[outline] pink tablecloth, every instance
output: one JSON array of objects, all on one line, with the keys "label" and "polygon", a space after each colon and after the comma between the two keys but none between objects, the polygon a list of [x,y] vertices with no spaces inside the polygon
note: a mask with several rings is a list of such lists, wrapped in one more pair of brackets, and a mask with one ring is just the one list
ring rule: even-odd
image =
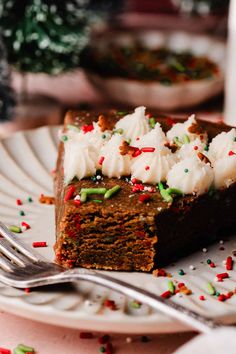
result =
[{"label": "pink tablecloth", "polygon": [[[0,347],[4,347],[12,350],[17,344],[22,343],[29,345],[35,348],[37,354],[89,354],[100,353],[101,344],[98,343],[98,339],[102,334],[94,333],[93,339],[80,339],[80,332],[77,330],[69,329],[48,325],[25,319],[6,313],[0,313]],[[183,333],[181,334],[157,335],[152,335],[148,336],[149,341],[145,343],[141,341],[141,336],[111,335],[111,341],[114,347],[114,354],[141,354],[145,353],[150,354],[168,354],[172,353],[183,344],[192,338],[195,334],[191,333]],[[132,343],[127,343],[127,337],[131,337]]]}]

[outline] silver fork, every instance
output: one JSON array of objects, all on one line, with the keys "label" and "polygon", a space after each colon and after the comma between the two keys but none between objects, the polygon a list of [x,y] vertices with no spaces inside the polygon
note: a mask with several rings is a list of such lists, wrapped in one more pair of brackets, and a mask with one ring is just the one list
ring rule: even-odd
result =
[{"label": "silver fork", "polygon": [[48,261],[25,245],[0,221],[0,233],[3,237],[0,240],[0,281],[6,285],[18,288],[29,288],[53,284],[69,282],[75,282],[81,280],[88,281],[114,290],[148,305],[159,311],[180,321],[194,329],[204,333],[208,333],[221,325],[214,321],[186,308],[182,305],[178,304],[123,281],[115,279],[109,275],[96,271],[76,268],[71,270],[66,270],[54,263]]}]

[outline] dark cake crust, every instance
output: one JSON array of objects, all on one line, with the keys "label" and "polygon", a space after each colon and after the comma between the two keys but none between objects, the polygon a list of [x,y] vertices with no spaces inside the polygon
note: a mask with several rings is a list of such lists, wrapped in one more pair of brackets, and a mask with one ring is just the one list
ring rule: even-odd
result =
[{"label": "dark cake crust", "polygon": [[[168,203],[164,201],[158,190],[153,193],[146,192],[150,197],[149,203],[141,203],[139,199],[140,193],[132,193],[132,185],[125,179],[110,178],[104,177],[95,181],[91,178],[87,178],[80,181],[72,181],[68,186],[64,186],[63,164],[64,146],[60,142],[55,181],[55,192],[56,228],[57,240],[55,246],[56,259],[62,265],[68,267],[79,266],[89,268],[129,271],[151,271],[154,267],[159,267],[172,262],[178,258],[186,255],[214,241],[221,230],[235,229],[236,225],[235,215],[236,211],[236,184],[232,184],[229,188],[212,192],[199,196],[189,195],[174,199],[173,203]],[[65,202],[65,195],[72,184],[75,188],[74,196],[80,192],[81,188],[100,187],[110,188],[117,185],[122,189],[110,199],[97,203],[90,201],[77,206],[72,198]],[[97,121],[98,115],[93,113],[83,112],[70,112],[66,115],[64,128],[66,132],[67,124],[76,124],[80,126]],[[231,130],[225,125],[198,121],[200,126],[207,131],[210,140],[220,132]],[[171,126],[171,121],[163,117],[154,118],[161,123],[163,130],[167,131]],[[120,119],[121,115],[114,110],[106,114],[112,122]],[[93,198],[102,199],[98,194]]]}]

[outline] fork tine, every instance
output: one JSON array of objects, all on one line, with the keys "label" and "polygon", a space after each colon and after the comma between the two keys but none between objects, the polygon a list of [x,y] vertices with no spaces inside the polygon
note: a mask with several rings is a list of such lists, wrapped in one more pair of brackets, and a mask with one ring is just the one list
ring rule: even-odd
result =
[{"label": "fork tine", "polygon": [[34,262],[38,262],[40,259],[41,258],[37,255],[31,250],[26,246],[22,244],[10,230],[0,221],[0,234],[13,246],[19,251]]},{"label": "fork tine", "polygon": [[25,266],[27,262],[25,261],[28,259],[24,259],[24,256],[23,256],[12,248],[7,240],[3,239],[0,239],[0,252],[16,264],[21,267],[23,267]]},{"label": "fork tine", "polygon": [[4,257],[1,257],[1,253],[0,255],[0,268],[4,270],[5,271],[9,272],[13,272],[13,264]]}]

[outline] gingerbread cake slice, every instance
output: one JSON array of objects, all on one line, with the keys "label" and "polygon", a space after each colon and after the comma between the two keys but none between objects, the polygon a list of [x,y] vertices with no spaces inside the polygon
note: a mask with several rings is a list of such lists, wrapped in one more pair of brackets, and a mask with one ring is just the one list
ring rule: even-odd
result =
[{"label": "gingerbread cake slice", "polygon": [[67,112],[60,142],[55,180],[56,242],[55,247],[56,261],[66,267],[76,266],[109,270],[132,271],[148,271],[173,261],[213,242],[220,233],[234,230],[236,226],[236,130],[221,124],[215,124],[198,121],[192,115],[188,120],[179,122],[145,113],[145,107],[138,107],[134,113],[112,111],[105,114],[99,114],[84,112]]}]

